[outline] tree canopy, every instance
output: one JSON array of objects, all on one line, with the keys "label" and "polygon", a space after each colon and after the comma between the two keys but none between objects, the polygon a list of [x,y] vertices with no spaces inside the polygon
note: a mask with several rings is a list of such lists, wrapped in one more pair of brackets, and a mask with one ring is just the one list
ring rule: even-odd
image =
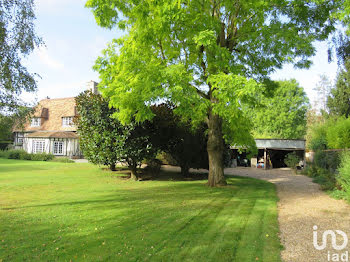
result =
[{"label": "tree canopy", "polygon": [[329,114],[335,116],[342,116],[349,117],[350,113],[350,62],[349,60],[344,64],[344,68],[340,70],[338,74],[337,73],[336,83],[335,87],[331,89],[330,94],[327,100],[327,106],[329,110]]},{"label": "tree canopy", "polygon": [[104,27],[111,28],[115,26],[127,32],[125,36],[112,42],[97,61],[95,68],[100,74],[102,94],[110,98],[110,105],[118,109],[114,115],[124,124],[132,119],[143,121],[154,116],[149,106],[161,100],[170,101],[177,106],[175,112],[183,119],[190,119],[194,126],[206,121],[208,128],[209,186],[224,184],[222,153],[224,149],[224,142],[248,146],[254,143],[251,133],[251,123],[242,110],[242,105],[256,103],[256,92],[264,92],[262,83],[267,80],[269,74],[286,63],[291,63],[300,68],[309,67],[311,63],[309,59],[315,52],[313,41],[326,39],[334,27],[334,20],[329,14],[337,5],[338,1],[324,1],[278,0],[264,1],[260,0],[234,1],[181,1],[177,0],[151,1],[88,0],[86,6],[92,9],[98,24]]},{"label": "tree canopy", "polygon": [[274,90],[272,97],[268,97],[262,96],[260,102],[261,106],[253,109],[248,109],[249,112],[254,125],[253,132],[255,138],[270,138],[293,139],[297,139],[304,138],[306,131],[306,115],[309,105],[309,100],[303,88],[298,84],[296,80],[278,81],[274,83],[277,86]]},{"label": "tree canopy", "polygon": [[0,0],[0,86],[0,109],[7,109],[16,107],[19,102],[18,95],[24,91],[31,92],[36,90],[35,74],[29,72],[22,62],[22,58],[26,56],[33,51],[35,47],[39,46],[43,42],[36,34],[34,28],[34,22],[35,18],[34,9],[34,0]]},{"label": "tree canopy", "polygon": [[81,149],[85,157],[95,164],[109,166],[111,170],[114,170],[117,162],[126,163],[132,172],[131,178],[137,180],[137,173],[136,169],[142,160],[155,154],[151,143],[149,134],[146,129],[139,125],[131,123],[123,127],[117,119],[112,119],[111,115],[116,111],[108,107],[108,100],[103,98],[100,94],[93,94],[90,90],[80,94],[76,99],[77,109],[79,114],[75,121],[77,125]]}]

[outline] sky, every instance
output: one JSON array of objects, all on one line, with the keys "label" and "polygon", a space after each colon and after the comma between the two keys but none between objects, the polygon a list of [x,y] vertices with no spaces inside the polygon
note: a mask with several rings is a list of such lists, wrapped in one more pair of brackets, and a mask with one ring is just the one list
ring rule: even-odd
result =
[{"label": "sky", "polygon": [[[26,93],[22,95],[23,99],[28,102],[38,101],[46,97],[55,98],[69,97],[76,96],[87,88],[87,82],[91,80],[99,81],[98,73],[92,70],[95,61],[102,51],[112,39],[120,37],[123,33],[115,29],[110,30],[99,27],[96,23],[91,10],[84,7],[86,0],[34,0],[36,6],[35,9],[37,20],[35,21],[37,34],[44,39],[45,45],[36,50],[23,61],[30,72],[37,73],[41,77],[37,78],[38,88],[38,92],[30,94]],[[317,50],[316,56],[312,58],[313,62],[313,66],[307,70],[294,69],[293,66],[287,65],[281,70],[279,70],[270,76],[275,80],[279,80],[295,78],[305,90],[312,103],[316,96],[314,89],[319,81],[322,74],[328,76],[330,80],[334,80],[337,72],[337,64],[334,62],[330,64],[327,57],[327,43],[323,42],[319,42],[314,44]]]}]

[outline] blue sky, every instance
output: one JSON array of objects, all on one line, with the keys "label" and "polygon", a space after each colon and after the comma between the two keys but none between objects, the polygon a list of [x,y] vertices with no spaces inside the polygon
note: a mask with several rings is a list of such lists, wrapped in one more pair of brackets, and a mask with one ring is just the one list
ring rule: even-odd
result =
[{"label": "blue sky", "polygon": [[[36,27],[38,35],[42,37],[45,42],[45,46],[33,52],[25,61],[30,72],[38,73],[41,77],[38,81],[38,92],[34,94],[24,94],[23,97],[26,101],[40,100],[46,97],[55,98],[76,96],[82,91],[86,89],[86,83],[91,80],[98,81],[98,74],[92,70],[93,63],[110,40],[121,36],[121,32],[115,29],[109,30],[98,27],[90,10],[84,7],[85,0],[35,0],[37,20],[36,21]],[[272,75],[273,80],[294,78],[303,86],[312,102],[315,97],[314,89],[318,81],[321,74],[326,74],[330,79],[334,79],[337,71],[337,67],[336,63],[329,64],[327,60],[327,43],[316,43],[317,51],[317,55],[313,58],[314,64],[309,70],[297,70],[288,65]]]}]

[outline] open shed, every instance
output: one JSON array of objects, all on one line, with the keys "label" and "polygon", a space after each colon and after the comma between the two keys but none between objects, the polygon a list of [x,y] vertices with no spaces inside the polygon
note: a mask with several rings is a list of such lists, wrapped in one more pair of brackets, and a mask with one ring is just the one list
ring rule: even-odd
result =
[{"label": "open shed", "polygon": [[[292,152],[296,152],[296,154],[300,156],[301,159],[304,159],[305,153],[305,140],[285,139],[255,139],[256,145],[258,149],[258,155],[251,159],[251,166],[255,167],[259,166],[265,168],[277,168],[286,167],[286,164],[284,162],[286,155]],[[235,152],[239,149],[236,147],[231,147]]]}]

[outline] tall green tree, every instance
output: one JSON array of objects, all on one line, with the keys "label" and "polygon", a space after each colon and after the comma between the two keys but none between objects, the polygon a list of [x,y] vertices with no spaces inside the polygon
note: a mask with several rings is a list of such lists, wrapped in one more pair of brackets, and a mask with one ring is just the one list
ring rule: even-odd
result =
[{"label": "tall green tree", "polygon": [[148,133],[148,129],[134,123],[130,123],[124,126],[116,119],[110,118],[116,111],[108,106],[108,100],[103,98],[100,94],[94,94],[90,91],[86,91],[76,97],[77,110],[79,114],[75,121],[77,125],[80,142],[80,147],[85,157],[94,164],[109,166],[110,170],[115,170],[116,164],[118,162],[126,163],[131,171],[131,179],[138,180],[137,171],[137,166],[140,165],[142,160],[149,157],[152,157],[155,153],[151,144],[150,137]]},{"label": "tall green tree", "polygon": [[260,107],[247,109],[254,124],[254,128],[253,129],[255,138],[270,138],[293,139],[297,139],[304,138],[306,131],[306,124],[307,118],[306,116],[309,105],[309,100],[303,88],[299,85],[297,81],[293,79],[294,80],[278,81],[274,83],[276,86],[272,97],[268,97],[262,96],[261,98]]},{"label": "tall green tree", "polygon": [[350,113],[350,59],[344,64],[344,68],[340,70],[338,74],[337,73],[336,83],[335,87],[331,91],[330,95],[328,96],[327,103],[330,115],[337,116],[342,116],[349,117]]},{"label": "tall green tree", "polygon": [[115,26],[126,32],[125,36],[112,42],[97,61],[95,68],[100,74],[102,94],[110,98],[110,105],[117,109],[115,115],[123,124],[133,119],[140,121],[152,118],[153,114],[149,106],[160,100],[169,100],[177,106],[175,112],[183,119],[190,119],[194,125],[205,122],[208,128],[207,148],[209,160],[209,172],[208,185],[214,186],[226,183],[224,176],[222,153],[224,149],[224,138],[229,144],[250,145],[254,142],[250,133],[251,125],[241,109],[243,104],[255,103],[255,93],[264,91],[257,82],[264,82],[270,73],[287,61],[301,68],[310,66],[311,62],[308,58],[316,52],[311,42],[318,40],[324,40],[334,28],[332,18],[328,15],[336,6],[338,2],[334,0],[322,3],[304,0],[273,0],[267,1],[257,0],[235,1],[217,0],[192,1],[170,0],[155,1],[113,0],[88,0],[86,6],[92,9],[98,24],[104,27],[111,28]]},{"label": "tall green tree", "polygon": [[35,13],[34,12],[34,0],[0,0],[0,109],[12,109],[18,106],[19,102],[18,96],[24,91],[31,92],[36,90],[35,74],[28,72],[27,68],[22,64],[22,59],[32,52],[34,48],[40,45],[43,41],[36,34],[34,28]]}]

